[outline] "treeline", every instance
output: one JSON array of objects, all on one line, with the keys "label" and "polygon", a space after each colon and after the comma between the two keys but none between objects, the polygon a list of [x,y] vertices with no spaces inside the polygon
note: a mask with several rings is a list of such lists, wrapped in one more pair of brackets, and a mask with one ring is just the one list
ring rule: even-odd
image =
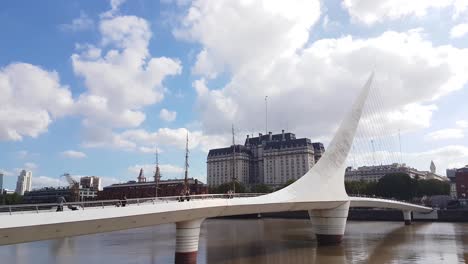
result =
[{"label": "treeline", "polygon": [[395,174],[389,174],[384,176],[377,182],[367,182],[361,181],[345,182],[345,186],[346,190],[349,195],[360,195],[377,196],[389,198],[394,198],[402,200],[411,200],[412,198],[419,197],[437,195],[450,195],[450,183],[432,179],[428,180],[412,179],[408,174],[400,173]]},{"label": "treeline", "polygon": [[24,197],[16,193],[12,193],[14,194],[0,194],[0,205],[8,205],[21,204]]}]

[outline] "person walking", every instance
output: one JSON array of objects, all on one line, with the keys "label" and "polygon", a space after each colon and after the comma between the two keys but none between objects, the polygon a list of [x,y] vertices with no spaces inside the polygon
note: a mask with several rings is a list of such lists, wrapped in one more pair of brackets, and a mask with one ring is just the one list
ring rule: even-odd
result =
[{"label": "person walking", "polygon": [[64,197],[63,196],[59,196],[61,197],[58,197],[57,202],[57,212],[59,212],[63,211],[63,204],[67,202],[66,201]]}]

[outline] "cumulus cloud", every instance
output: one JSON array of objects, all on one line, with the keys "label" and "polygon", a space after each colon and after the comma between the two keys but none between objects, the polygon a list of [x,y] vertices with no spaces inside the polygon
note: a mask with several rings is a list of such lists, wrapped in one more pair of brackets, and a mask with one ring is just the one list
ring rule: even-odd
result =
[{"label": "cumulus cloud", "polygon": [[468,23],[462,23],[456,25],[451,29],[450,34],[451,38],[460,38],[468,34]]},{"label": "cumulus cloud", "polygon": [[0,121],[0,140],[13,141],[20,141],[26,136],[34,138],[47,131],[48,127],[54,119],[71,113],[74,104],[69,88],[60,84],[58,73],[54,71],[47,71],[37,66],[25,63],[12,63],[0,69]]},{"label": "cumulus cloud", "polygon": [[456,125],[460,128],[468,128],[468,121],[466,120],[458,120],[457,122],[456,120]]},{"label": "cumulus cloud", "polygon": [[[194,64],[197,69],[194,73],[201,77],[192,84],[197,93],[197,108],[204,133],[209,135],[226,133],[233,123],[242,128],[243,132],[264,131],[265,110],[264,99],[268,95],[269,130],[278,131],[287,127],[301,135],[314,138],[325,137],[337,127],[337,122],[341,119],[372,70],[377,70],[373,90],[379,90],[380,103],[370,102],[367,107],[374,109],[370,112],[380,124],[402,130],[411,130],[429,127],[433,111],[438,110],[433,101],[463,87],[468,78],[465,73],[468,69],[468,50],[456,48],[450,45],[436,46],[427,40],[423,29],[415,29],[404,32],[387,31],[376,37],[365,39],[344,36],[337,38],[320,39],[307,44],[311,28],[317,22],[320,12],[319,4],[312,1],[301,2],[293,7],[308,12],[272,7],[274,1],[266,3],[261,1],[248,2],[216,1],[195,1],[188,10],[178,29],[174,31],[175,36],[185,40],[199,42],[202,46],[198,59],[205,65],[216,65],[216,67],[197,67],[198,61]],[[210,80],[216,72],[212,69],[229,73],[230,78],[225,86],[211,86]]]},{"label": "cumulus cloud", "polygon": [[139,151],[145,153],[155,153],[155,146],[158,146],[158,151],[163,152],[165,148],[172,148],[174,147],[180,150],[184,150],[185,148],[187,133],[189,138],[189,149],[197,149],[206,152],[213,148],[221,147],[230,144],[230,134],[214,135],[206,135],[200,130],[195,130],[191,131],[186,128],[178,128],[174,129],[168,128],[160,128],[153,132],[142,129],[133,129],[125,130],[120,133],[113,132],[108,130],[98,137],[83,144],[84,147],[103,147],[119,149],[130,151]]},{"label": "cumulus cloud", "polygon": [[71,150],[66,150],[68,151],[61,152],[61,156],[64,157],[74,159],[80,159],[85,158],[88,156],[84,153],[79,151]]},{"label": "cumulus cloud", "polygon": [[465,0],[421,0],[423,1],[416,0],[412,1],[400,0],[343,0],[342,5],[349,13],[352,19],[369,25],[387,20],[395,20],[404,17],[410,16],[423,17],[432,9],[437,9],[451,7],[453,10],[453,17],[456,18],[464,12],[468,6]]},{"label": "cumulus cloud", "polygon": [[165,88],[162,83],[166,77],[180,74],[183,69],[179,60],[165,57],[152,57],[148,49],[149,44],[152,34],[149,23],[144,19],[139,17],[118,15],[119,7],[124,1],[111,1],[111,10],[101,15],[101,19],[98,26],[101,40],[97,45],[87,44],[77,45],[77,52],[71,56],[73,69],[76,75],[83,78],[87,91],[79,96],[77,100],[75,111],[84,116],[83,122],[85,139],[83,145],[92,147],[108,145],[116,145],[126,148],[134,148],[131,142],[121,141],[118,136],[114,135],[113,129],[137,127],[143,123],[146,117],[143,108],[160,102],[164,98]]},{"label": "cumulus cloud", "polygon": [[149,132],[143,129],[127,130],[118,135],[123,140],[130,142],[134,142],[135,145],[148,146],[156,145],[159,147],[175,147],[179,149],[185,149],[186,140],[187,134],[189,138],[189,148],[193,149],[197,148],[203,151],[207,152],[209,149],[222,146],[229,144],[227,135],[206,135],[202,132],[197,130],[191,131],[185,128],[169,129],[171,128],[161,128],[154,132]]},{"label": "cumulus cloud", "polygon": [[429,133],[426,135],[426,139],[433,140],[442,140],[455,139],[459,139],[464,138],[464,131],[461,129],[455,128],[452,128],[448,129],[443,129],[439,130]]},{"label": "cumulus cloud", "polygon": [[33,170],[38,168],[38,165],[32,162],[27,162],[24,164],[24,168],[27,170]]},{"label": "cumulus cloud", "polygon": [[64,24],[60,25],[60,29],[64,30],[65,31],[74,31],[74,32],[78,31],[82,31],[90,29],[94,27],[94,21],[90,18],[88,16],[85,12],[80,12],[80,16],[79,17],[72,20],[70,24]]},{"label": "cumulus cloud", "polygon": [[177,115],[177,112],[175,111],[170,111],[164,108],[162,108],[159,115],[161,119],[167,122],[171,122],[175,120]]},{"label": "cumulus cloud", "polygon": [[32,188],[34,189],[38,189],[46,187],[54,187],[54,188],[62,186],[63,187],[68,185],[65,181],[60,179],[61,178],[54,178],[46,176],[33,176],[32,181]]},{"label": "cumulus cloud", "polygon": [[399,152],[383,151],[355,153],[355,157],[350,157],[348,160],[348,164],[355,167],[353,159],[354,158],[358,166],[364,165],[387,164],[399,161],[419,170],[428,171],[431,161],[434,161],[437,168],[437,174],[445,175],[446,168],[459,168],[465,166],[468,162],[468,147],[460,145],[449,145],[447,146],[419,152],[404,152],[400,154]]}]

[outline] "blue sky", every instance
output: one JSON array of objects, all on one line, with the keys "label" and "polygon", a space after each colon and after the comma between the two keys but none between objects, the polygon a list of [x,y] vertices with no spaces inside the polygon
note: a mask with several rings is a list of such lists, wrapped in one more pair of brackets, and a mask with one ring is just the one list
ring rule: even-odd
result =
[{"label": "blue sky", "polygon": [[[379,163],[395,162],[396,132],[401,130],[403,162],[426,171],[433,159],[440,174],[445,174],[445,168],[468,164],[468,145],[465,136],[468,130],[468,73],[468,5],[466,1],[452,0],[442,3],[356,0],[310,1],[209,1],[165,0],[160,2],[146,0],[124,1],[3,1],[0,10],[0,122],[0,168],[5,174],[6,187],[13,189],[19,169],[26,168],[33,170],[34,187],[63,184],[58,177],[67,171],[73,175],[96,175],[104,177],[106,184],[134,179],[140,167],[145,168],[146,176],[151,177],[155,145],[159,149],[163,178],[183,177],[185,134],[190,134],[190,175],[205,181],[207,149],[229,145],[231,123],[236,125],[236,140],[242,143],[246,134],[264,132],[264,96],[269,95],[269,130],[276,132],[285,129],[327,144],[343,114],[371,71],[376,70],[376,81],[382,106],[367,112],[381,128],[376,155]],[[354,154],[363,166],[371,156],[368,136]],[[374,125],[363,126],[361,134],[376,138]]]}]

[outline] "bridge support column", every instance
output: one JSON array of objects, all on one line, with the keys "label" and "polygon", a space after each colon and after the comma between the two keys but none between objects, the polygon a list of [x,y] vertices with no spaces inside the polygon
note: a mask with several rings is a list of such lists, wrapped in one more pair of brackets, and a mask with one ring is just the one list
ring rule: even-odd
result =
[{"label": "bridge support column", "polygon": [[341,243],[343,236],[345,232],[346,223],[348,215],[350,202],[347,202],[334,209],[312,210],[308,211],[313,226],[313,230],[316,235],[319,246],[326,245],[332,245]]},{"label": "bridge support column", "polygon": [[175,260],[175,264],[196,264],[197,262],[198,245],[199,241],[200,227],[204,219],[198,219],[194,220],[186,221],[176,223],[176,243]]},{"label": "bridge support column", "polygon": [[411,225],[411,211],[403,211],[403,216],[405,225]]}]

